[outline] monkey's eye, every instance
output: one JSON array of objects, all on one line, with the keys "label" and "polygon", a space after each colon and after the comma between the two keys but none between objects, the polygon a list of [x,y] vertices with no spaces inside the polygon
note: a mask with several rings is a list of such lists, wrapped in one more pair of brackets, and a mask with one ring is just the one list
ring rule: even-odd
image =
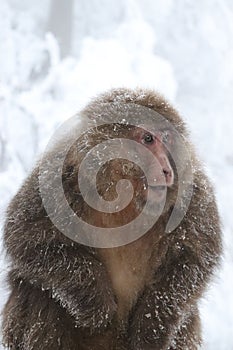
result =
[{"label": "monkey's eye", "polygon": [[154,137],[152,134],[148,133],[144,135],[143,138],[143,143],[148,144],[152,144],[153,143],[155,138]]}]

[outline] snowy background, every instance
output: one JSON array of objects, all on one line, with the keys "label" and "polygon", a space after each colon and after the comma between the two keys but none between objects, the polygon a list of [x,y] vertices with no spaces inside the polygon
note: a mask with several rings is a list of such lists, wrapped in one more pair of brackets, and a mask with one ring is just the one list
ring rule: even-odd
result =
[{"label": "snowy background", "polygon": [[[222,268],[212,286],[207,292],[201,306],[206,350],[233,350],[233,179],[233,95],[233,0],[117,0],[42,0],[38,1],[22,0],[0,0],[0,208],[0,223],[2,224],[5,207],[29,171],[56,127],[86,104],[90,97],[110,87],[135,86],[151,87],[162,92],[174,103],[188,123],[194,141],[214,183],[223,224],[225,251]],[[4,304],[7,294],[4,279],[7,267],[1,252],[0,271],[0,308]]]}]

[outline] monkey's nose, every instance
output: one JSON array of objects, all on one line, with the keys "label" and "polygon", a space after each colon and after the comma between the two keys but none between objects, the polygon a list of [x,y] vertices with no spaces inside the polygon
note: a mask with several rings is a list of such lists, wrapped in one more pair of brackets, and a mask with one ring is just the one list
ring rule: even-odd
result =
[{"label": "monkey's nose", "polygon": [[163,173],[165,176],[167,186],[171,186],[172,185],[174,181],[174,177],[173,172],[171,169],[167,168],[163,168]]}]

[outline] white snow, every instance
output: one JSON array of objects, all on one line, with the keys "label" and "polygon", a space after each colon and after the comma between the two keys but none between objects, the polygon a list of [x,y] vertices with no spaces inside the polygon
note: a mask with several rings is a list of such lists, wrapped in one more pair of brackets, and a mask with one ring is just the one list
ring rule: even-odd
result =
[{"label": "white snow", "polygon": [[[232,97],[233,83],[233,4],[231,0],[184,1],[180,0],[121,0],[117,2],[110,0],[75,1],[73,24],[72,51],[67,59],[61,59],[58,44],[53,34],[47,32],[46,28],[49,17],[49,1],[32,2],[28,0],[1,0],[0,5],[1,20],[0,25],[0,225],[3,221],[4,211],[8,202],[23,180],[56,127],[86,104],[91,97],[108,88],[122,86],[133,87],[138,86],[151,87],[164,93],[178,108],[185,117],[190,128],[194,141],[214,183],[223,225],[225,248],[225,254],[221,270],[201,305],[206,350],[233,350],[233,300],[232,296],[233,246],[232,234],[233,230],[233,180],[233,149],[232,145],[233,129],[233,101]],[[1,253],[0,307],[5,303],[7,293],[4,280],[6,267]]]}]

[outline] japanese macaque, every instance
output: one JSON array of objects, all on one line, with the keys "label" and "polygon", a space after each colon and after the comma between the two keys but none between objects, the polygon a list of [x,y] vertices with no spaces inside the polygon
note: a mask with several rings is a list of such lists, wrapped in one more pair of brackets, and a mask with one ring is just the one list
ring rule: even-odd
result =
[{"label": "japanese macaque", "polygon": [[[8,280],[10,295],[3,314],[3,341],[6,348],[18,350],[197,350],[202,343],[199,313],[197,304],[219,263],[221,252],[221,232],[218,213],[212,188],[193,149],[184,123],[176,110],[160,95],[150,90],[114,89],[93,100],[79,115],[80,122],[71,131],[81,130],[79,136],[65,152],[67,142],[72,138],[70,133],[65,133],[63,140],[55,143],[42,159],[43,171],[40,162],[36,166],[10,204],[5,224],[4,242],[11,263]],[[85,226],[78,231],[72,220],[75,215],[96,229],[96,236],[94,240]],[[100,143],[104,143],[103,151],[96,150],[97,160],[87,159],[85,170],[81,170],[81,164],[92,149]],[[61,174],[63,191],[67,203],[72,210],[73,216],[64,213],[62,203],[63,197],[58,185],[58,173]],[[49,204],[47,209],[42,196],[40,177],[47,192]],[[95,207],[87,203],[97,192],[98,198]],[[101,160],[105,149],[111,155],[105,163]],[[88,189],[86,196],[81,193],[80,182]],[[119,153],[114,143],[116,139],[123,145]],[[126,227],[119,244],[118,235],[122,227]],[[100,163],[96,177],[90,171]],[[104,237],[99,234],[98,229],[104,230]],[[104,202],[105,210],[98,210]],[[143,214],[140,224],[136,219]],[[60,161],[63,156],[64,160],[61,168]],[[89,244],[84,244],[87,236]]]}]

